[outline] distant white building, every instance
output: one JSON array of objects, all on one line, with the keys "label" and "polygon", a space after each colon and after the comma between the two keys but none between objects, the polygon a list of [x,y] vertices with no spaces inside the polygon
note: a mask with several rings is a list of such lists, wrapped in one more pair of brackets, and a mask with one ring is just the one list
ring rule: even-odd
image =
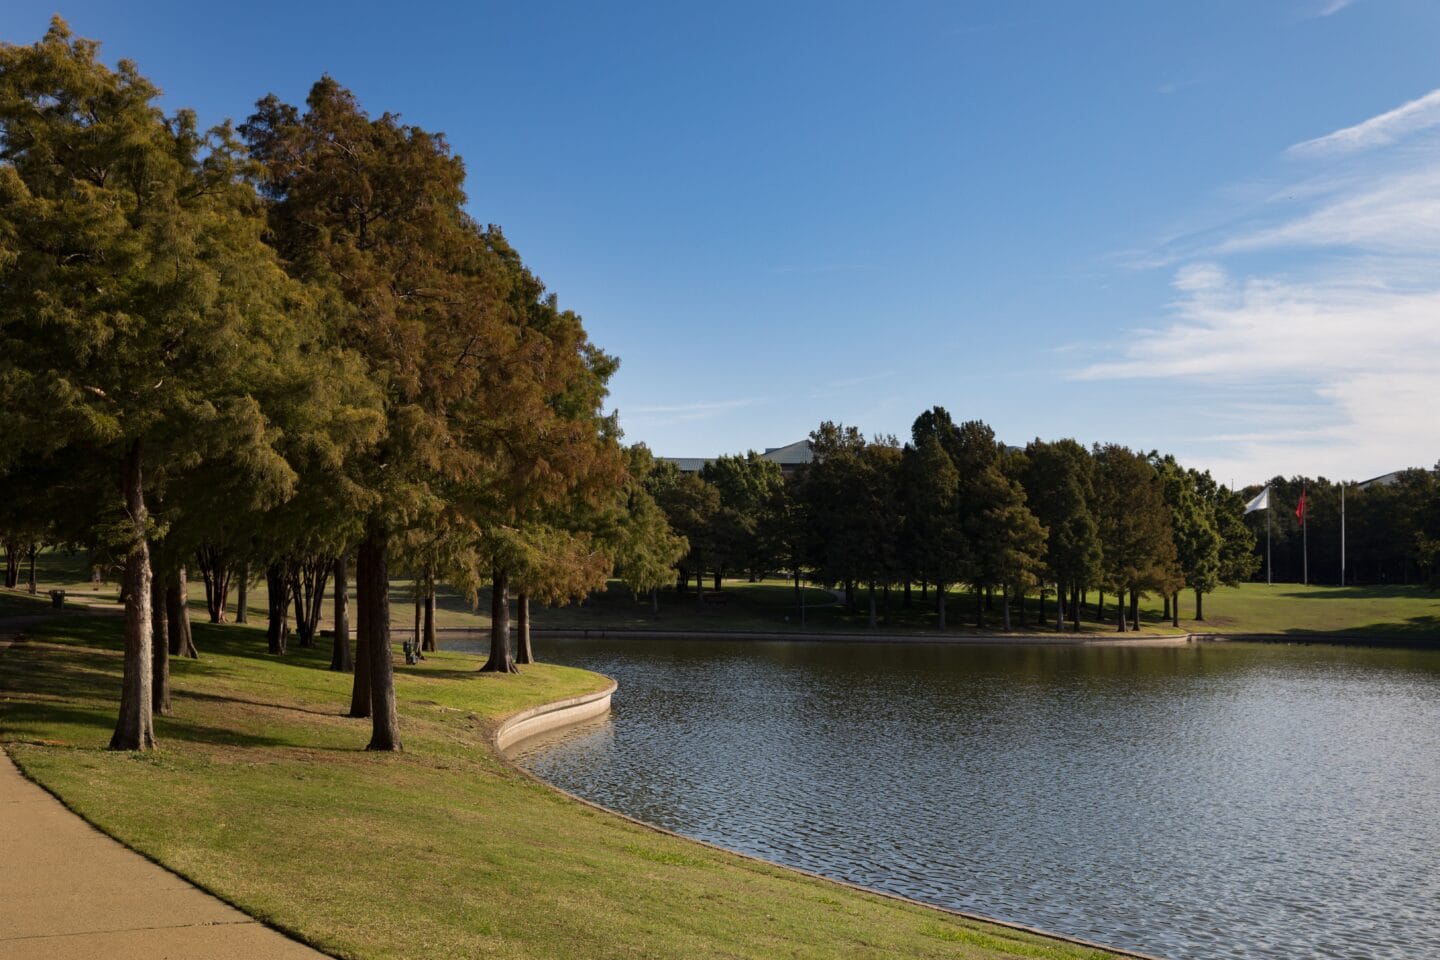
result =
[{"label": "distant white building", "polygon": [[1399,477],[1404,471],[1392,471],[1392,472],[1364,481],[1356,483],[1355,486],[1360,489],[1364,489],[1373,486],[1391,486],[1398,482]]},{"label": "distant white building", "polygon": [[[809,439],[803,439],[783,446],[767,448],[759,455],[761,459],[769,460],[778,464],[783,474],[790,477],[800,466],[813,462],[814,456]],[[659,457],[657,459],[675,464],[682,473],[697,473],[708,463],[713,462],[714,458]]]}]

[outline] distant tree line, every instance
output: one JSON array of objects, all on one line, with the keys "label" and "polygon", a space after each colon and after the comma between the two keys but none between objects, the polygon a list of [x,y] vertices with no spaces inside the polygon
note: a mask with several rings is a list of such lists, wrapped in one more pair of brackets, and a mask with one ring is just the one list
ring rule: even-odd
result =
[{"label": "distant tree line", "polygon": [[[601,410],[617,361],[589,341],[579,316],[560,307],[497,227],[480,225],[466,213],[465,168],[443,137],[388,114],[373,117],[335,79],[321,78],[301,107],[265,96],[244,124],[201,129],[193,112],[161,113],[157,90],[130,60],[105,67],[94,42],[78,38],[56,17],[41,42],[0,46],[0,524],[10,587],[44,544],[85,548],[96,562],[120,570],[125,615],[123,688],[112,748],[144,750],[154,745],[153,714],[169,712],[169,656],[197,655],[186,612],[187,576],[202,578],[211,621],[225,620],[233,596],[244,620],[248,588],[263,576],[269,595],[267,646],[272,654],[315,644],[327,588],[334,602],[333,669],[355,672],[349,714],[371,719],[370,749],[400,750],[393,679],[388,582],[394,573],[413,579],[424,645],[434,646],[434,585],[447,581],[473,596],[487,582],[495,599],[489,671],[509,672],[530,659],[528,603],[566,603],[603,584],[618,562],[637,590],[649,590],[686,549],[638,477],[651,469],[644,452],[624,449],[616,420]],[[512,595],[520,622],[513,651],[507,639]],[[353,577],[357,604],[349,610],[346,587]]]},{"label": "distant tree line", "polygon": [[[1360,585],[1435,584],[1440,567],[1440,464],[1433,469],[1411,468],[1363,485],[1344,483],[1344,583]],[[1341,582],[1342,484],[1322,477],[1276,477],[1269,482],[1271,507],[1269,524],[1272,576],[1276,581],[1299,582],[1304,575],[1308,540],[1308,574],[1311,583],[1337,585]],[[1245,519],[1256,537],[1258,556],[1264,557],[1267,519],[1264,511],[1251,514]],[[1303,491],[1306,501],[1304,531],[1296,511]],[[1256,485],[1243,491],[1247,499],[1260,493],[1265,485]],[[1262,581],[1266,575],[1262,566],[1254,576]]]},{"label": "distant tree line", "polygon": [[[1077,629],[1082,616],[1111,619],[1119,630],[1138,629],[1138,598],[1149,593],[1163,597],[1166,616],[1178,623],[1182,589],[1193,594],[1195,619],[1203,619],[1203,597],[1218,586],[1248,580],[1260,566],[1254,533],[1244,520],[1245,498],[1217,484],[1208,473],[1182,467],[1171,455],[1145,454],[1114,444],[1086,447],[1072,440],[1034,441],[1021,450],[1001,444],[983,421],[956,422],[939,406],[917,416],[906,444],[888,436],[866,439],[856,428],[826,422],[809,436],[815,460],[787,481],[776,464],[756,454],[720,457],[689,475],[667,462],[657,463],[643,482],[689,547],[678,567],[677,590],[697,583],[696,603],[702,603],[705,575],[720,589],[722,575],[755,577],[787,570],[799,595],[801,579],[836,586],[854,611],[863,591],[871,625],[898,587],[904,604],[934,603],[940,629],[951,619],[949,592],[967,586],[975,606],[958,614],[981,626],[1011,626],[1017,616]],[[1027,595],[1039,601],[1027,612]]]}]

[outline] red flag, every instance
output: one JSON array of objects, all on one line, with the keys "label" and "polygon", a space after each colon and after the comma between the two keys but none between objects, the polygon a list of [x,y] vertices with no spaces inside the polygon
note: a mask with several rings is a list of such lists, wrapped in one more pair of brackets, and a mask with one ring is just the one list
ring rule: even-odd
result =
[{"label": "red flag", "polygon": [[1295,514],[1300,524],[1303,526],[1305,521],[1306,495],[1305,485],[1302,485],[1302,494],[1296,509]]}]

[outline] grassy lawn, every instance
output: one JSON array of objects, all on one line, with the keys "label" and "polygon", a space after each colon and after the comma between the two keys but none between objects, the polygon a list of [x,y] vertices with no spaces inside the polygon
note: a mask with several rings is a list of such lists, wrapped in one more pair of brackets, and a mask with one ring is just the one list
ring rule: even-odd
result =
[{"label": "grassy lawn", "polygon": [[254,627],[195,625],[202,660],[174,663],[174,716],[156,719],[161,749],[148,755],[107,752],[119,683],[119,621],[111,617],[67,616],[29,629],[27,640],[0,651],[0,741],[23,769],[96,825],[254,915],[340,957],[625,957],[952,957],[1094,958],[1103,954],[855,891],[659,834],[568,800],[509,770],[487,747],[497,720],[525,706],[599,688],[602,677],[559,666],[534,666],[518,677],[479,675],[475,657],[441,653],[417,668],[396,667],[405,754],[367,755],[368,724],[341,717],[351,678],[326,671],[324,649],[271,658]]},{"label": "grassy lawn", "polygon": [[[1387,586],[1377,587],[1347,587],[1303,586],[1296,584],[1245,584],[1235,588],[1224,588],[1205,598],[1206,624],[1193,626],[1194,630],[1230,633],[1372,635],[1440,638],[1440,591],[1424,587]],[[1182,601],[1182,625],[1189,624],[1184,615],[1193,612],[1191,598]]]},{"label": "grassy lawn", "polygon": [[[1440,636],[1440,592],[1426,587],[1305,587],[1295,584],[1244,584],[1205,596],[1206,621],[1193,621],[1193,595],[1182,594],[1180,627],[1176,631],[1165,618],[1157,597],[1141,599],[1141,627],[1147,633],[1312,633],[1342,635]],[[735,579],[724,581],[720,602],[710,601],[697,611],[693,593],[679,595],[672,589],[660,590],[660,614],[652,614],[649,597],[637,598],[618,580],[582,603],[552,609],[532,608],[534,626],[543,628],[865,633],[869,631],[865,590],[858,591],[856,615],[848,615],[831,591],[805,585],[805,623],[802,629],[792,581],[774,578],[756,583]],[[118,587],[113,583],[91,584],[82,556],[50,552],[40,555],[37,572],[39,598],[46,601],[47,590],[62,587],[73,600],[114,606]],[[892,589],[888,612],[880,590],[877,595],[881,632],[935,631],[934,593],[922,600],[917,586],[907,609],[900,589]],[[465,597],[443,586],[437,591],[437,625],[443,629],[488,629],[489,591],[481,591],[477,614]],[[397,641],[409,636],[413,626],[413,588],[408,580],[394,579],[391,588],[392,630]],[[949,591],[947,632],[976,633],[976,601],[968,591]],[[1054,598],[1046,598],[1047,625],[1037,624],[1039,608],[1036,596],[1026,599],[1024,624],[1013,611],[1012,631],[1043,636],[1053,631]],[[1115,631],[1113,598],[1107,598],[1106,621],[1094,619],[1094,593],[1080,628],[1086,633],[1105,634]],[[248,598],[251,622],[264,624],[267,594],[263,580],[253,585]],[[198,578],[190,582],[192,618],[205,619],[203,583]],[[985,612],[987,630],[1000,629],[999,608]],[[0,604],[8,603],[12,593],[0,590]],[[231,617],[237,594],[231,589]],[[329,601],[322,627],[328,628]]]},{"label": "grassy lawn", "polygon": [[[1172,629],[1157,598],[1143,598],[1140,609],[1142,631],[1153,633],[1187,632],[1363,635],[1440,636],[1440,592],[1424,587],[1304,587],[1293,584],[1244,584],[1234,588],[1222,588],[1204,598],[1206,621],[1193,621],[1193,594],[1182,594],[1180,629]],[[692,594],[678,597],[673,591],[661,592],[661,615],[653,616],[647,597],[637,601],[618,583],[579,606],[535,611],[536,627],[795,631],[800,630],[792,583],[772,580],[761,583],[725,581],[726,602],[697,611]],[[859,592],[857,615],[848,615],[828,591],[806,588],[806,631],[866,633],[868,628],[865,591]],[[881,632],[934,631],[936,626],[933,598],[923,603],[916,589],[908,610],[899,591],[892,590],[888,620],[881,606]],[[975,633],[975,597],[967,592],[953,591],[949,594],[947,633]],[[1114,599],[1108,597],[1105,622],[1094,620],[1094,593],[1080,629],[1100,636],[1114,632]],[[1039,607],[1034,596],[1027,600],[1025,626],[1014,620],[1013,630],[1041,637],[1053,633],[1053,619],[1045,627],[1036,624]],[[985,613],[987,628],[999,629],[999,609]],[[1045,608],[1053,618],[1053,598]]]}]

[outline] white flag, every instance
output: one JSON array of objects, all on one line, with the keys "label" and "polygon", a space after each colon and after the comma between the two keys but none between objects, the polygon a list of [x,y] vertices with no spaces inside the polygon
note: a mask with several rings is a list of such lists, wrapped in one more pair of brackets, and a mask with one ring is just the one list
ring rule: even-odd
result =
[{"label": "white flag", "polygon": [[1264,490],[1247,504],[1244,512],[1247,514],[1260,510],[1268,509],[1270,505],[1269,502],[1269,487],[1267,486]]}]

